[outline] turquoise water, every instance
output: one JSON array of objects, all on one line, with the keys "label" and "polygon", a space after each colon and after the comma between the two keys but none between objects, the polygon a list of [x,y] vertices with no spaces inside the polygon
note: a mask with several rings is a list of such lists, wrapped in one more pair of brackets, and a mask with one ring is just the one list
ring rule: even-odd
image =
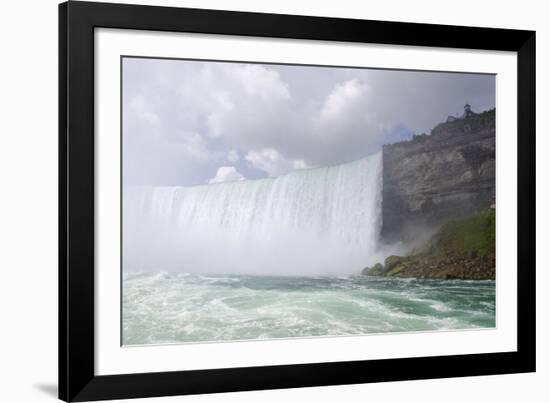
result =
[{"label": "turquoise water", "polygon": [[495,281],[434,280],[358,277],[282,277],[231,275],[203,275],[165,272],[126,274],[123,283],[123,345],[133,345],[323,336],[352,335],[387,332],[402,332],[478,328],[490,328],[495,326]]}]

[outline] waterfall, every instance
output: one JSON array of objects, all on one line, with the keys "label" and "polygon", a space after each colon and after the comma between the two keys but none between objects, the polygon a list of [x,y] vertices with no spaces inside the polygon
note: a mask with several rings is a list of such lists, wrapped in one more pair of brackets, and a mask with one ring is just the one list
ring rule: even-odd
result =
[{"label": "waterfall", "polygon": [[210,273],[240,273],[264,275],[344,275],[355,274],[372,261],[372,256],[376,253],[381,225],[382,155],[378,153],[369,157],[341,165],[296,171],[279,177],[188,187],[147,187],[125,186],[123,190],[123,263],[125,271],[158,270]]}]

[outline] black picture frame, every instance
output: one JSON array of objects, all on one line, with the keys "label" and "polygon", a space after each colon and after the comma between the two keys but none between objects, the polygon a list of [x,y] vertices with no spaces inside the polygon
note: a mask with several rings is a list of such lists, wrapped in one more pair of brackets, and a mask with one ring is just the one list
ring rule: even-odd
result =
[{"label": "black picture frame", "polygon": [[[330,385],[529,372],[535,372],[535,31],[375,21],[148,6],[81,2],[70,1],[59,5],[59,398],[66,401],[84,401]],[[94,370],[94,46],[94,29],[99,27],[128,29],[351,42],[507,51],[517,52],[518,157],[517,296],[517,352],[512,352],[323,363],[96,376]]]}]

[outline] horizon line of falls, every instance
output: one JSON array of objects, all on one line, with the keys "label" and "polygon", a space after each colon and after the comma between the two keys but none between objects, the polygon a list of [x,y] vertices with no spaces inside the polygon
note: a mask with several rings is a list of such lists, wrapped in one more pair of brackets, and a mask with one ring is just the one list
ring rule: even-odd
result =
[{"label": "horizon line of falls", "polygon": [[341,165],[296,171],[279,177],[187,187],[149,187],[123,186],[123,267],[125,272],[138,271],[171,271],[219,274],[283,275],[288,276],[346,276],[360,273],[361,269],[375,261],[381,224],[382,180],[382,156],[381,152],[362,159]]}]

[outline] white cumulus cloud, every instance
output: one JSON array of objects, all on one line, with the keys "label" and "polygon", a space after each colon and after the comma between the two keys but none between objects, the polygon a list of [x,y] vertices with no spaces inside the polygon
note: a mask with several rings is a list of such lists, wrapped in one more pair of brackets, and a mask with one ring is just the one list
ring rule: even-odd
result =
[{"label": "white cumulus cloud", "polygon": [[269,148],[265,148],[258,151],[252,151],[248,152],[245,158],[253,167],[261,170],[272,176],[276,176],[284,174],[297,169],[303,169],[308,167],[305,161],[297,158],[296,160],[287,158],[275,149]]},{"label": "white cumulus cloud", "polygon": [[320,115],[321,120],[325,122],[332,121],[337,121],[341,119],[351,117],[350,115],[361,112],[362,108],[366,106],[369,89],[363,82],[357,79],[352,79],[341,83],[337,83],[332,91],[327,97],[323,105]]},{"label": "white cumulus cloud", "polygon": [[255,96],[265,101],[270,102],[274,100],[285,100],[290,98],[290,92],[286,83],[282,81],[278,72],[272,69],[257,65],[244,65],[242,66],[234,66],[232,74],[242,85],[248,95]]},{"label": "white cumulus cloud", "polygon": [[234,166],[222,166],[217,169],[216,175],[207,182],[210,184],[225,182],[238,181],[246,179]]},{"label": "white cumulus cloud", "polygon": [[137,94],[139,95],[134,96],[129,103],[130,110],[134,113],[136,118],[149,124],[155,126],[160,123],[160,119],[158,115],[152,110],[152,106],[147,102],[145,98],[142,94]]},{"label": "white cumulus cloud", "polygon": [[199,134],[195,133],[184,133],[181,141],[176,144],[176,147],[180,146],[186,156],[196,161],[201,162],[205,162],[209,160],[213,155],[209,150],[203,138]]}]

